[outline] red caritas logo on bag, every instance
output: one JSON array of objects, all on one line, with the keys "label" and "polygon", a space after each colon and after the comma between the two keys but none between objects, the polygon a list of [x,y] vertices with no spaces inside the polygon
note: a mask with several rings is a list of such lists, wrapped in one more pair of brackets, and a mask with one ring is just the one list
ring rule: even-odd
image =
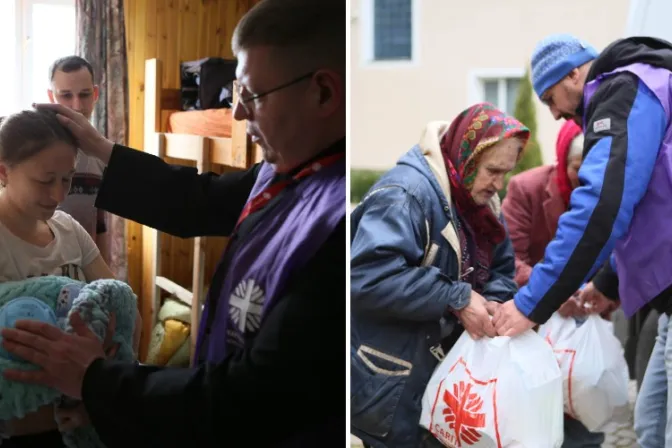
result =
[{"label": "red caritas logo on bag", "polygon": [[483,407],[483,400],[475,393],[471,393],[472,385],[463,381],[453,385],[453,394],[445,389],[443,399],[447,407],[443,411],[445,422],[449,424],[449,428],[454,430],[458,446],[462,446],[461,442],[471,446],[483,436],[476,430],[485,427],[486,421],[486,417],[485,413],[480,412]]},{"label": "red caritas logo on bag", "polygon": [[455,448],[462,448],[474,446],[485,437],[486,446],[491,447],[494,441],[497,447],[501,448],[501,444],[497,419],[496,398],[496,378],[485,381],[474,378],[461,357],[450,370],[452,381],[444,385],[445,379],[439,385],[432,409],[431,416],[430,432],[445,445]]}]

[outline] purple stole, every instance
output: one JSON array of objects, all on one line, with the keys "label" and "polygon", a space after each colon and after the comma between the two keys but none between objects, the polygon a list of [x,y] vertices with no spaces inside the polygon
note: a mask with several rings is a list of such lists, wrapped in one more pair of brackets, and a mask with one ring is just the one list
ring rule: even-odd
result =
[{"label": "purple stole", "polygon": [[[220,291],[210,334],[206,336],[206,326],[209,319],[210,306],[206,303],[201,321],[196,350],[202,361],[215,364],[223,361],[228,354],[243,347],[246,337],[255,334],[263,323],[264,317],[284,291],[289,279],[300,275],[307,262],[313,257],[345,216],[346,209],[345,172],[345,158],[333,164],[325,167],[284,191],[269,211],[254,226],[250,233],[243,236],[228,264],[226,275]],[[248,199],[253,198],[268,187],[275,174],[271,166],[265,162],[260,169],[257,180]]]}]

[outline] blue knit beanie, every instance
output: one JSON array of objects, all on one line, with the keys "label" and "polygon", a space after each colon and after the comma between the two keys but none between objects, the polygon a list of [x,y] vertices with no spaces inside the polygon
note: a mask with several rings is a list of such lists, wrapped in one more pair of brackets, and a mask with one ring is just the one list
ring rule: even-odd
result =
[{"label": "blue knit beanie", "polygon": [[541,98],[544,92],[559,82],[574,69],[598,57],[598,52],[592,47],[575,37],[567,34],[556,34],[547,37],[538,43],[532,54],[531,65],[531,74],[533,86],[536,93]]}]

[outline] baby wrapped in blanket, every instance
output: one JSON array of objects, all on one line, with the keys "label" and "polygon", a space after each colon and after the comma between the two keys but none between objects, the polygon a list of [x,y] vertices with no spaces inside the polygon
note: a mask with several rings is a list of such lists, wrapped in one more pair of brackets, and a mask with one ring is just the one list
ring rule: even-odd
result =
[{"label": "baby wrapped in blanket", "polygon": [[[13,327],[17,320],[30,319],[43,321],[59,327],[69,333],[74,332],[68,320],[73,313],[78,313],[102,342],[105,338],[111,313],[115,315],[116,324],[112,344],[119,344],[113,359],[128,361],[134,361],[133,338],[137,306],[137,298],[129,286],[123,282],[110,279],[98,280],[88,284],[60,276],[47,276],[0,284],[0,327]],[[0,345],[0,421],[21,418],[45,405],[72,406],[74,400],[66,398],[56,390],[48,387],[9,381],[2,376],[3,369],[37,369],[38,367],[6,352]],[[64,443],[71,448],[96,448],[104,446],[91,425],[63,433]]]}]

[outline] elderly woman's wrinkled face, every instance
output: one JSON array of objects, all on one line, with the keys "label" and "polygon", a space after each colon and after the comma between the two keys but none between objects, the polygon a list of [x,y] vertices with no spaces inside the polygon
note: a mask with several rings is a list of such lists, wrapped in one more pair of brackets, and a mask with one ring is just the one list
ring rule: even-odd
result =
[{"label": "elderly woman's wrinkled face", "polygon": [[478,163],[476,175],[471,190],[471,194],[475,202],[479,205],[485,205],[497,192],[503,188],[506,174],[513,170],[517,162],[519,155],[523,148],[523,142],[517,138],[512,138],[501,141],[489,148],[482,154]]}]

